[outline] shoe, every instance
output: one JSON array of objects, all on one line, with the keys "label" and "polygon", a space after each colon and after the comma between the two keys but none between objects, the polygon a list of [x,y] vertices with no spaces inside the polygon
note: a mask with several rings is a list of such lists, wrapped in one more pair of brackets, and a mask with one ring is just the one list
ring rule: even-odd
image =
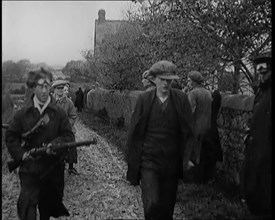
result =
[{"label": "shoe", "polygon": [[68,171],[69,174],[72,174],[79,175],[79,174],[75,168],[69,168]]}]

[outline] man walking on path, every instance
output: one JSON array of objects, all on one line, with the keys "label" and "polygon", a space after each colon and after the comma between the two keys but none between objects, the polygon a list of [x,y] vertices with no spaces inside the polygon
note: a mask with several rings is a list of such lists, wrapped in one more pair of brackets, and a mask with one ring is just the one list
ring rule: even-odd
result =
[{"label": "man walking on path", "polygon": [[128,156],[127,160],[128,164],[127,179],[131,184],[136,185],[141,184],[142,194],[142,199],[145,219],[173,219],[174,207],[176,199],[178,180],[181,175],[182,177],[183,171],[188,171],[188,164],[192,151],[191,139],[193,138],[192,127],[193,129],[193,122],[191,108],[186,94],[179,90],[171,88],[171,83],[173,79],[178,79],[176,72],[176,67],[173,63],[163,60],[154,64],[148,71],[153,77],[156,88],[144,92],[139,95],[132,118],[127,141]]},{"label": "man walking on path", "polygon": [[194,133],[196,141],[193,144],[198,146],[195,148],[199,151],[196,153],[197,157],[194,162],[192,161],[195,165],[194,169],[195,173],[195,182],[202,183],[203,174],[204,170],[204,166],[201,162],[201,156],[204,157],[204,155],[201,155],[202,142],[203,142],[205,135],[207,131],[211,126],[211,110],[212,96],[210,91],[204,88],[202,84],[204,80],[200,72],[196,71],[192,71],[188,73],[188,83],[187,87],[191,89],[188,95],[189,100],[191,105],[192,112],[194,120]]},{"label": "man walking on path", "polygon": [[[34,92],[24,107],[23,107],[16,112],[13,120],[6,132],[6,145],[11,156],[16,162],[20,162],[19,174],[21,189],[17,205],[18,216],[20,220],[36,220],[37,214],[37,204],[39,211],[41,220],[49,220],[51,216],[56,218],[60,216],[69,216],[68,211],[62,202],[63,198],[64,182],[64,164],[63,160],[65,154],[64,150],[60,152],[54,152],[49,149],[45,155],[39,156],[32,156],[31,153],[34,148],[38,148],[44,144],[49,147],[54,144],[74,141],[74,137],[69,120],[65,112],[55,104],[54,98],[49,95],[52,81],[52,74],[42,68],[39,70],[29,72],[27,83],[28,88],[33,88]],[[43,124],[39,124],[39,128],[35,129],[34,135],[29,135],[25,142],[21,139],[21,135],[32,130],[40,119],[44,119]]]},{"label": "man walking on path", "polygon": [[[77,115],[76,109],[73,103],[70,98],[69,99],[65,93],[65,87],[68,83],[67,81],[63,80],[57,80],[52,84],[53,90],[54,88],[54,93],[53,95],[56,101],[56,104],[62,108],[67,114],[69,118],[70,123],[72,127],[73,132],[76,133],[74,126],[74,125]],[[77,148],[75,147],[69,149],[67,155],[66,154],[65,161],[69,164],[68,173],[71,174],[78,174],[77,170],[73,167],[73,163],[77,163]]]}]

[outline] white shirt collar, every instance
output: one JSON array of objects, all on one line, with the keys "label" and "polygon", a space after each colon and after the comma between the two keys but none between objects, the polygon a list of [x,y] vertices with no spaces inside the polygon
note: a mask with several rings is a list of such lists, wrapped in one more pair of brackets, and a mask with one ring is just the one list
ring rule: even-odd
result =
[{"label": "white shirt collar", "polygon": [[[38,109],[41,115],[43,113],[46,108],[49,104],[51,100],[50,95],[48,98],[45,103],[40,102],[37,97],[35,94],[33,99],[34,103],[34,107]],[[43,106],[41,109],[40,105],[44,105]]]},{"label": "white shirt collar", "polygon": [[158,97],[163,104],[168,98],[168,96],[164,97]]}]

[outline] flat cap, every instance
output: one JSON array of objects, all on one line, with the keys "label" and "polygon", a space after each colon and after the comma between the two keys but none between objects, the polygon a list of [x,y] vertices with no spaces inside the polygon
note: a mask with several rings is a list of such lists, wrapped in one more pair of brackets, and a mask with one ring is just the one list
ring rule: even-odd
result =
[{"label": "flat cap", "polygon": [[61,85],[66,86],[64,85],[69,85],[69,81],[60,79],[55,81],[54,81],[52,85],[53,89],[54,88]]},{"label": "flat cap", "polygon": [[176,75],[177,69],[176,65],[169,61],[165,60],[161,60],[152,65],[150,69],[149,70],[149,74],[153,75],[154,76],[158,76],[159,78],[166,79],[171,79],[169,80],[175,79],[179,79],[179,76]]},{"label": "flat cap", "polygon": [[188,73],[188,77],[193,81],[200,84],[201,83],[205,80],[204,79],[200,72],[196,71],[191,71]]}]

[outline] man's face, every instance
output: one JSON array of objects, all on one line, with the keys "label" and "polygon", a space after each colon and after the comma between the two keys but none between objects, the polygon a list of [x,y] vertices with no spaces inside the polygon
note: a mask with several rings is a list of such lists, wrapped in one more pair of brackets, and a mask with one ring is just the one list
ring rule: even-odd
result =
[{"label": "man's face", "polygon": [[39,79],[35,88],[34,89],[34,93],[40,102],[45,103],[47,100],[49,96],[51,86],[50,84],[50,80],[47,78],[41,78],[43,79]]},{"label": "man's face", "polygon": [[256,71],[259,76],[261,82],[263,82],[267,80],[269,77],[270,79],[271,73],[271,72],[268,68],[267,63],[260,63],[256,65]]},{"label": "man's face", "polygon": [[63,96],[64,92],[64,86],[62,85],[58,85],[60,86],[55,87],[54,92],[56,94],[60,97]]},{"label": "man's face", "polygon": [[188,77],[187,81],[187,85],[188,89],[192,89],[194,86],[194,82]]},{"label": "man's face", "polygon": [[69,92],[69,88],[66,86],[64,86],[64,90],[63,88],[64,94],[66,96],[68,96]]},{"label": "man's face", "polygon": [[168,79],[164,79],[157,76],[156,77],[154,81],[156,85],[156,87],[159,92],[164,94],[168,93],[171,87],[172,80]]}]

